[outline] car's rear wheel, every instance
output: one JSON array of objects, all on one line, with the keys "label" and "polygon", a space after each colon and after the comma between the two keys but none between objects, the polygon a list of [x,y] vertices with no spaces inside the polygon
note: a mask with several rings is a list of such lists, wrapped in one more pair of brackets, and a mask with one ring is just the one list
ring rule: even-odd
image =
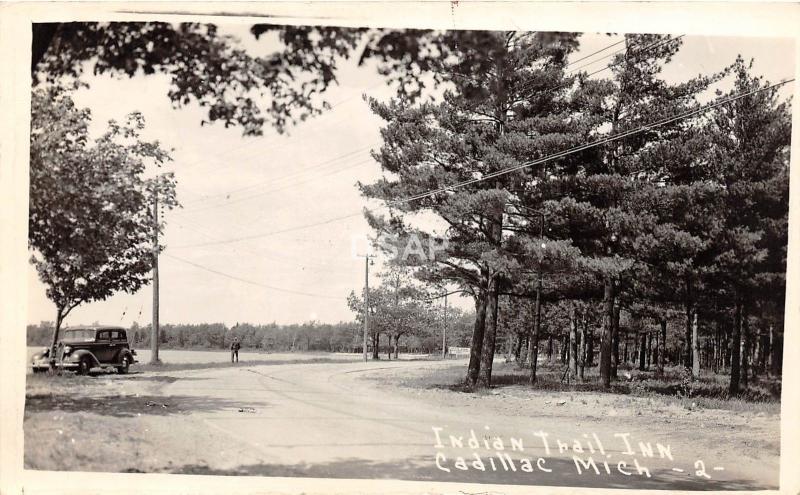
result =
[{"label": "car's rear wheel", "polygon": [[89,359],[89,358],[84,357],[86,358],[82,358],[79,362],[79,365],[77,373],[80,375],[88,375],[92,367],[91,363]]},{"label": "car's rear wheel", "polygon": [[128,372],[130,364],[130,359],[127,355],[123,357],[121,361],[121,365],[117,367],[117,370],[119,374],[125,374]]}]

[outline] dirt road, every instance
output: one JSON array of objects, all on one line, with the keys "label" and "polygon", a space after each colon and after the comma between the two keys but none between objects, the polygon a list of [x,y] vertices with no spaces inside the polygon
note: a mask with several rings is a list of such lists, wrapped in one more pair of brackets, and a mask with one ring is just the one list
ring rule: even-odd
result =
[{"label": "dirt road", "polygon": [[[425,366],[464,366],[465,363],[400,361],[375,363],[330,363],[227,367],[96,379],[149,384],[151,393],[118,397],[125,413],[116,415],[131,428],[119,441],[137,445],[126,460],[131,470],[199,474],[367,478],[598,487],[718,490],[777,488],[779,459],[775,453],[739,450],[737,443],[720,442],[726,432],[704,435],[712,429],[703,416],[660,421],[642,416],[605,417],[591,403],[579,406],[588,414],[577,417],[566,398],[527,397],[465,394],[456,392],[426,393],[397,389],[375,378]],[[80,404],[73,409],[101,415],[102,404]],[[105,470],[84,451],[83,469]],[[28,416],[50,413],[33,401]],[[85,428],[84,424],[70,423],[63,428]],[[26,418],[26,443],[30,423]],[[59,409],[69,415],[69,406]]]}]

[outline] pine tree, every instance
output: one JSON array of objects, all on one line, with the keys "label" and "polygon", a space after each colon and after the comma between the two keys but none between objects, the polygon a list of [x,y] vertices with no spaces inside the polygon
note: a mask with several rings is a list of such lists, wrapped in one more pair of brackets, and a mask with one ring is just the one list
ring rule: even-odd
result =
[{"label": "pine tree", "polygon": [[714,279],[731,294],[733,301],[734,322],[732,332],[730,394],[739,392],[743,362],[746,367],[749,355],[740,353],[741,341],[750,339],[748,318],[754,314],[758,304],[770,304],[782,315],[785,295],[786,250],[788,242],[788,169],[790,138],[790,108],[788,103],[779,101],[777,88],[762,90],[769,85],[760,78],[751,75],[752,66],[739,57],[733,67],[735,78],[733,89],[727,93],[717,92],[720,97],[751,94],[719,107],[712,115],[709,130],[713,146],[708,151],[711,178],[715,187],[718,215],[723,226],[715,235]]},{"label": "pine tree", "polygon": [[[555,194],[549,205],[552,216],[559,220],[553,231],[573,241],[587,260],[584,267],[597,276],[602,287],[603,319],[601,342],[600,369],[603,385],[610,387],[614,349],[614,330],[620,292],[632,287],[635,276],[633,270],[661,245],[679,239],[688,243],[685,248],[691,255],[696,248],[690,237],[671,231],[663,222],[663,213],[670,205],[660,205],[659,196],[675,175],[674,171],[687,166],[687,153],[697,144],[686,137],[694,125],[691,121],[677,120],[662,126],[648,129],[592,149],[583,155],[574,172],[557,178],[551,186]],[[683,113],[698,106],[698,95],[721,76],[699,77],[677,85],[668,84],[658,77],[663,67],[679,49],[681,41],[667,36],[645,35],[627,35],[625,50],[611,61],[613,77],[609,80],[583,82],[582,92],[576,92],[576,98],[597,103],[585,110],[585,120],[591,123],[587,138],[606,135],[613,136]]]},{"label": "pine tree", "polygon": [[[449,79],[454,87],[445,92],[441,103],[411,105],[408,101],[396,100],[384,104],[372,101],[372,110],[388,122],[382,132],[384,146],[376,156],[391,177],[363,188],[364,195],[389,201],[400,200],[495,172],[558,149],[571,142],[569,122],[563,119],[563,97],[567,87],[563,69],[567,54],[576,47],[574,36],[539,33],[456,31],[442,34],[438,44],[447,48],[449,54],[431,71]],[[439,236],[447,240],[449,247],[426,271],[427,278],[453,282],[468,289],[476,301],[476,318],[466,382],[470,385],[490,386],[497,326],[499,294],[510,285],[509,275],[518,263],[507,253],[504,233],[508,231],[513,191],[532,180],[531,171],[521,171],[470,184],[453,191],[442,191],[427,197],[395,204],[394,218],[370,217],[373,225],[378,231],[415,233],[424,236]],[[444,232],[416,231],[400,218],[424,211],[432,213],[446,224]]]}]

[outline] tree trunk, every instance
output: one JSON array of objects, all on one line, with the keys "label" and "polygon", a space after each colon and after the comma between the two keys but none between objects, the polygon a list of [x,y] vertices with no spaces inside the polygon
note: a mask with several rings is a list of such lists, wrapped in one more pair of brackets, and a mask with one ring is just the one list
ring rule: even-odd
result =
[{"label": "tree trunk", "polygon": [[719,373],[720,367],[720,357],[721,335],[719,319],[717,318],[715,322],[715,336],[713,344],[713,356],[712,369],[715,374]]},{"label": "tree trunk", "polygon": [[516,344],[517,340],[519,340],[519,335],[515,334],[509,334],[505,340],[505,359],[507,363],[512,361],[514,356],[514,351]]},{"label": "tree trunk", "polygon": [[766,369],[766,365],[767,345],[766,334],[760,325],[758,333],[758,337],[756,340],[756,352],[757,370],[758,374],[763,374]]},{"label": "tree trunk", "polygon": [[399,335],[395,335],[394,344],[394,356],[395,360],[397,360],[399,355],[399,341],[400,335],[398,334]]},{"label": "tree trunk", "polygon": [[534,328],[530,339],[528,356],[530,369],[529,382],[532,385],[536,383],[536,377],[538,361],[538,345],[540,332],[541,318],[541,284],[540,284],[536,294],[536,298],[534,306]]},{"label": "tree trunk", "polygon": [[704,348],[706,353],[705,366],[706,369],[710,369],[714,366],[712,361],[714,354],[715,345],[713,336],[706,339]]},{"label": "tree trunk", "polygon": [[373,336],[373,354],[372,359],[375,360],[379,360],[379,352],[380,338],[380,334],[376,332]]},{"label": "tree trunk", "polygon": [[684,331],[686,345],[684,352],[684,365],[688,368],[692,368],[692,351],[693,347],[692,342],[692,324],[694,308],[693,301],[693,287],[691,278],[687,276],[685,280],[686,295],[685,298],[685,333]]},{"label": "tree trunk", "polygon": [[647,331],[647,337],[646,341],[647,347],[646,364],[646,368],[649,372],[651,364],[652,348],[653,333],[651,331]]},{"label": "tree trunk", "polygon": [[594,366],[594,327],[589,324],[588,316],[584,310],[583,319],[583,323],[585,331],[588,336],[587,347],[587,367],[591,367]]},{"label": "tree trunk", "polygon": [[[657,367],[658,360],[659,338],[659,331],[653,332],[653,337],[654,345],[652,346],[651,353],[652,364]],[[648,369],[650,365],[648,362]]]},{"label": "tree trunk", "polygon": [[776,377],[781,375],[782,367],[782,343],[777,329],[775,325],[770,325],[770,373]]},{"label": "tree trunk", "polygon": [[491,379],[497,333],[498,305],[498,281],[497,277],[493,277],[490,281],[490,287],[487,311],[487,321],[481,355],[477,386],[488,388],[491,386]]},{"label": "tree trunk", "polygon": [[639,339],[640,343],[639,350],[639,371],[645,371],[646,352],[647,338],[647,333],[641,333]]},{"label": "tree trunk", "polygon": [[[587,325],[583,324],[581,325],[582,335],[580,341],[580,362],[579,377],[581,381],[585,381],[585,370],[588,358],[587,353],[588,348],[587,346],[588,332]],[[577,326],[577,321],[575,323]]]},{"label": "tree trunk", "polygon": [[64,308],[57,308],[57,315],[53,331],[52,339],[49,354],[49,363],[51,371],[55,371],[56,367],[57,357],[57,351],[60,329],[64,318],[63,314]]},{"label": "tree trunk", "polygon": [[513,353],[515,362],[519,365],[522,365],[521,360],[522,354],[523,336],[520,334],[516,334],[516,340]]},{"label": "tree trunk", "polygon": [[698,315],[696,310],[692,312],[691,340],[692,354],[692,378],[698,378],[700,373],[700,354],[698,332]]},{"label": "tree trunk", "polygon": [[624,342],[623,351],[623,361],[627,364],[629,360],[629,336],[626,334]]},{"label": "tree trunk", "polygon": [[692,367],[692,356],[693,358],[692,350],[693,346],[692,329],[693,312],[691,307],[687,302],[685,312],[685,326],[684,331],[685,343],[683,360],[685,367],[690,368]]},{"label": "tree trunk", "polygon": [[577,317],[573,307],[570,317],[570,338],[571,342],[570,349],[570,374],[573,381],[575,380],[578,374],[579,363],[578,362],[578,349],[579,341]]},{"label": "tree trunk", "polygon": [[741,358],[741,384],[744,389],[748,387],[749,378],[751,346],[751,340],[749,324],[749,315],[747,311],[747,306],[743,306],[742,311],[742,344],[743,350]]},{"label": "tree trunk", "polygon": [[734,319],[731,343],[731,367],[729,389],[729,395],[734,396],[739,393],[740,379],[740,370],[741,358],[740,354],[741,336],[742,312],[742,307],[741,303],[737,301],[734,314]]},{"label": "tree trunk", "polygon": [[603,388],[607,389],[610,388],[611,376],[612,346],[612,335],[614,300],[614,292],[613,281],[609,278],[607,278],[604,285],[604,290],[603,325],[601,339],[600,372]]},{"label": "tree trunk", "polygon": [[471,387],[476,385],[480,369],[480,360],[482,351],[485,329],[485,325],[487,305],[487,296],[486,292],[480,291],[476,297],[476,314],[470,350],[470,358],[466,380],[467,385]]},{"label": "tree trunk", "polygon": [[548,334],[548,345],[547,349],[548,355],[548,362],[552,363],[553,357],[553,352],[554,344],[552,334]]},{"label": "tree trunk", "polygon": [[620,309],[618,304],[615,304],[613,308],[612,333],[612,353],[611,374],[612,378],[617,379],[617,371],[619,364],[619,327]]},{"label": "tree trunk", "polygon": [[729,319],[725,318],[723,329],[722,354],[722,365],[723,369],[731,369],[732,350],[731,341],[733,328],[729,324]]},{"label": "tree trunk", "polygon": [[659,375],[663,375],[665,366],[666,352],[667,323],[666,319],[663,315],[660,319],[660,325],[661,337],[659,340],[660,349],[658,359],[658,366],[657,370]]}]

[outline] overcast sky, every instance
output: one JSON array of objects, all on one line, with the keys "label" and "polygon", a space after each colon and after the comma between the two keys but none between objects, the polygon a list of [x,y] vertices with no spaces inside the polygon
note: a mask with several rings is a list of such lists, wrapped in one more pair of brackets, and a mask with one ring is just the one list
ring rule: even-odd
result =
[{"label": "overcast sky", "polygon": [[[174,150],[172,165],[178,180],[178,197],[184,207],[166,214],[165,253],[160,257],[161,323],[225,322],[279,323],[352,320],[345,298],[353,290],[360,291],[364,282],[364,258],[353,257],[353,249],[362,254],[369,228],[359,211],[368,203],[359,194],[356,181],[371,182],[381,176],[379,166],[369,156],[370,149],[378,149],[381,120],[371,114],[361,97],[363,93],[385,100],[392,94],[374,70],[357,67],[354,60],[342,62],[338,86],[327,92],[334,109],[297,127],[282,136],[267,128],[263,137],[243,138],[240,129],[199,125],[206,112],[193,106],[175,110],[167,98],[168,78],[158,75],[119,79],[86,76],[91,89],[79,91],[74,97],[77,105],[91,108],[94,132],[100,132],[110,118],[122,120],[127,113],[138,110],[146,117],[145,139],[157,139]],[[794,41],[783,39],[686,36],[681,50],[664,73],[667,80],[676,81],[720,69],[733,61],[738,53],[755,60],[755,71],[774,81],[794,76]],[[120,294],[102,302],[89,303],[74,310],[65,321],[70,325],[94,323],[129,325],[135,321],[145,326],[151,319],[152,290],[149,285],[133,295]],[[54,319],[55,311],[33,267],[29,267],[29,323]],[[574,60],[609,45],[621,38],[602,35],[584,35]],[[269,53],[269,42],[252,40],[245,26],[227,26],[225,30],[241,37],[246,47],[255,53]],[[604,67],[608,58],[586,68],[587,72]],[[465,299],[455,304],[468,308],[472,303]],[[592,58],[599,58],[612,52],[613,48]],[[379,259],[372,272],[381,271]]]}]

